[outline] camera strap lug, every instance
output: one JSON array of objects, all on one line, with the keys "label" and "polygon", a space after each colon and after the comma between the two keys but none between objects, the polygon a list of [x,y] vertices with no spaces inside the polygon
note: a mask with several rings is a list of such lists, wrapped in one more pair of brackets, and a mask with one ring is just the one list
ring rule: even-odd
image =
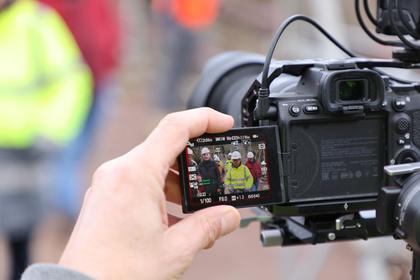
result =
[{"label": "camera strap lug", "polygon": [[283,162],[283,170],[281,172],[283,173],[280,175],[284,176],[288,176],[290,175],[291,165],[292,163],[290,157],[290,153],[288,152],[283,152],[285,153],[281,153],[281,159]]}]

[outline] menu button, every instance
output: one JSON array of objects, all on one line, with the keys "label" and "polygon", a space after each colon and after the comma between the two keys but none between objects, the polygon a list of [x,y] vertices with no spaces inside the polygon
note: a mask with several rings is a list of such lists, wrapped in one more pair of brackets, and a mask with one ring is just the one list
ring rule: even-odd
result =
[{"label": "menu button", "polygon": [[308,114],[320,113],[319,112],[320,110],[318,105],[306,105],[304,108],[304,112]]}]

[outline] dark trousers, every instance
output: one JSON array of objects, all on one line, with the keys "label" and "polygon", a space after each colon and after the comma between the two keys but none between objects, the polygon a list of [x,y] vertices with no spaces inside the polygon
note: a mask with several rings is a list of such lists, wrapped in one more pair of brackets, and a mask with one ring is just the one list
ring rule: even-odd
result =
[{"label": "dark trousers", "polygon": [[213,195],[211,196],[216,195],[221,193],[218,193],[219,186],[217,185],[206,185],[205,188],[206,195]]},{"label": "dark trousers", "polygon": [[11,280],[19,280],[21,277],[21,275],[28,265],[29,263],[29,248],[30,244],[31,234],[27,233],[29,234],[25,234],[17,236],[13,236],[8,238],[8,242],[11,259],[10,258],[11,264]]}]

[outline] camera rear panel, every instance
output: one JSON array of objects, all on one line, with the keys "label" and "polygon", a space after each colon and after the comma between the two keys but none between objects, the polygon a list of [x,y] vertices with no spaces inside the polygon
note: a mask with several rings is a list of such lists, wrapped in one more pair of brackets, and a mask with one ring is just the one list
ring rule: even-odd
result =
[{"label": "camera rear panel", "polygon": [[375,196],[383,183],[383,173],[382,168],[385,161],[385,144],[386,134],[385,119],[380,117],[354,120],[327,121],[294,122],[290,124],[289,133],[289,138],[286,145],[288,154],[289,175],[287,181],[289,202],[293,203],[309,201],[340,199]]},{"label": "camera rear panel", "polygon": [[374,209],[378,192],[383,186],[396,184],[392,178],[386,177],[383,172],[383,165],[414,162],[420,160],[420,94],[408,88],[389,88],[383,107],[379,110],[370,110],[358,115],[332,115],[325,111],[319,100],[308,95],[293,99],[290,98],[291,94],[277,97],[278,121],[280,129],[282,153],[285,170],[284,182],[286,198],[285,206],[290,208],[279,207],[280,214],[287,215],[291,213],[308,214],[308,206],[316,204],[316,212],[353,211],[367,209]]}]

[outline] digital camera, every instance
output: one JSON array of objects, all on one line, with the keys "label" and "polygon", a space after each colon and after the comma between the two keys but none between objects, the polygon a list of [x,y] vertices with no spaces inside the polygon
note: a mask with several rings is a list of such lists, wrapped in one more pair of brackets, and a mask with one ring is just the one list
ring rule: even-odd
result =
[{"label": "digital camera", "polygon": [[190,101],[189,107],[208,106],[234,116],[236,125],[241,127],[278,126],[279,152],[274,145],[269,153],[279,154],[279,169],[271,172],[280,174],[280,184],[271,188],[280,188],[283,196],[271,209],[276,215],[286,216],[315,215],[333,213],[353,213],[360,210],[375,209],[379,190],[385,186],[394,184],[393,180],[383,174],[383,166],[388,165],[417,162],[420,158],[420,97],[418,85],[398,83],[376,71],[376,67],[403,67],[403,63],[368,59],[281,61],[271,63],[269,74],[270,88],[269,107],[264,120],[255,120],[254,109],[257,105],[258,93],[261,86],[261,72],[264,61],[264,57],[252,54],[234,52],[220,55],[210,61],[204,71],[201,79]]},{"label": "digital camera", "polygon": [[[198,84],[189,101],[189,108],[207,106],[235,117],[236,130],[225,132],[223,138],[232,134],[250,137],[253,130],[266,128],[271,130],[250,142],[237,146],[232,142],[218,142],[219,135],[201,136],[211,140],[202,149],[214,154],[227,155],[217,151],[255,151],[259,141],[265,145],[264,151],[259,151],[260,157],[265,163],[266,174],[262,188],[255,188],[244,185],[248,177],[246,172],[232,185],[231,180],[226,181],[226,175],[220,177],[216,193],[209,188],[194,193],[190,187],[206,185],[209,179],[200,175],[197,182],[188,181],[188,147],[180,158],[180,175],[183,193],[183,207],[186,212],[218,204],[229,204],[235,206],[261,206],[256,217],[243,220],[244,225],[253,220],[261,221],[261,242],[265,246],[312,244],[344,240],[366,239],[377,236],[390,235],[405,240],[409,249],[413,250],[413,279],[420,279],[420,252],[419,231],[417,226],[420,221],[420,125],[420,86],[418,82],[404,80],[387,73],[387,68],[420,69],[420,46],[415,43],[418,38],[418,16],[414,1],[377,1],[377,19],[372,14],[367,0],[362,1],[365,13],[378,32],[396,36],[398,41],[385,40],[372,33],[364,21],[360,0],[355,0],[356,15],[361,27],[370,38],[380,44],[400,48],[393,51],[393,59],[384,60],[359,58],[339,42],[314,20],[304,15],[291,16],[283,22],[275,32],[266,56],[249,53],[233,52],[218,55],[208,62]],[[314,27],[350,58],[339,60],[316,60],[276,61],[272,59],[276,45],[284,32],[292,23],[303,20]],[[236,185],[231,193],[221,192]],[[193,138],[190,144],[201,146]],[[204,157],[199,158],[196,149],[195,158],[204,161]],[[274,144],[266,145],[268,138]]]},{"label": "digital camera", "polygon": [[[201,136],[211,140],[200,149],[218,154],[219,149],[238,152],[255,151],[258,146],[264,144],[264,151],[259,151],[260,159],[265,161],[265,177],[252,176],[263,182],[263,188],[254,188],[244,185],[247,179],[246,172],[236,183],[240,188],[229,194],[218,191],[203,192],[204,197],[200,199],[192,193],[188,173],[188,146],[180,158],[180,175],[183,193],[183,207],[186,212],[218,204],[229,204],[235,206],[262,206],[254,209],[258,216],[242,220],[243,227],[255,219],[261,223],[260,238],[264,246],[282,246],[362,239],[390,234],[407,242],[407,248],[413,252],[412,279],[420,280],[420,210],[420,83],[399,78],[386,73],[387,68],[420,69],[419,5],[417,0],[377,0],[377,17],[372,14],[367,0],[354,0],[356,17],[365,34],[379,44],[396,47],[390,60],[369,59],[359,58],[339,42],[314,20],[304,15],[291,16],[283,22],[275,32],[266,56],[248,53],[232,52],[219,55],[209,61],[189,102],[189,108],[208,106],[234,117],[237,129],[223,134],[224,140],[232,134],[250,138],[250,143],[218,142],[219,135]],[[277,43],[289,25],[298,21],[309,23],[351,58],[340,60],[319,60],[277,61],[271,60]],[[377,32],[394,36],[395,41],[376,36],[366,25],[366,16]],[[219,181],[218,186],[231,186],[231,180],[223,181],[226,175]],[[193,140],[189,143],[200,147],[200,141]],[[197,185],[203,184],[202,175]],[[261,128],[261,134],[254,133]]]}]

